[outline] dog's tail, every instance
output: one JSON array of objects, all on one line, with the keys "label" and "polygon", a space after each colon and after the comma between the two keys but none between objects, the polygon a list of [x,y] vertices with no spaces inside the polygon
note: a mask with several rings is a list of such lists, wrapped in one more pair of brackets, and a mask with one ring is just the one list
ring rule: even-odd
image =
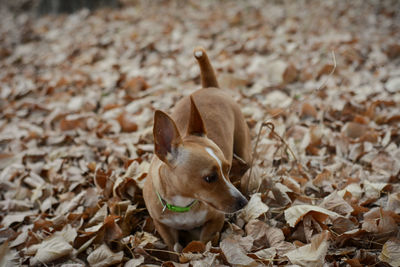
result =
[{"label": "dog's tail", "polygon": [[211,87],[215,87],[219,88],[219,86],[215,75],[214,70],[209,60],[205,50],[203,47],[196,47],[194,50],[194,55],[198,62],[200,68],[202,84],[203,88]]}]

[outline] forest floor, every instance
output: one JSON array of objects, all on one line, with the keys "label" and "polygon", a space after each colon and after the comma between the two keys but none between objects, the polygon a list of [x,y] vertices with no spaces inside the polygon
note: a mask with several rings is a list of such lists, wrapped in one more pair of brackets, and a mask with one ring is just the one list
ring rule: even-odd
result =
[{"label": "forest floor", "polygon": [[[172,266],[280,266],[292,264],[302,266],[400,266],[400,1],[324,1],[144,1],[117,9],[83,10],[70,15],[49,15],[36,18],[29,14],[0,11],[0,266],[44,266],[138,266],[142,264]],[[180,263],[168,261],[169,252],[156,232],[143,202],[142,189],[153,152],[152,128],[154,111],[158,108],[169,113],[176,101],[200,88],[199,70],[193,55],[193,47],[204,46],[216,70],[221,87],[228,88],[241,107],[250,128],[254,147],[260,130],[250,182],[249,206],[236,214],[227,216],[218,248],[193,242],[179,257]]]}]

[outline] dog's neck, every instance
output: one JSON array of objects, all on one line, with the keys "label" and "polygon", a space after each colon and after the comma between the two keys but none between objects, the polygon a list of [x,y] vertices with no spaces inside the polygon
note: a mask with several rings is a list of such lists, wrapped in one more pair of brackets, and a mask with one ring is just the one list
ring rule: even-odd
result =
[{"label": "dog's neck", "polygon": [[167,165],[163,162],[157,158],[152,159],[156,161],[156,167],[152,169],[152,174],[151,172],[152,177],[154,190],[158,193],[163,200],[172,205],[181,207],[185,207],[193,203],[196,200],[193,198],[185,197],[176,192],[178,192],[176,183],[179,182],[178,179],[169,179],[173,174],[169,170]]}]

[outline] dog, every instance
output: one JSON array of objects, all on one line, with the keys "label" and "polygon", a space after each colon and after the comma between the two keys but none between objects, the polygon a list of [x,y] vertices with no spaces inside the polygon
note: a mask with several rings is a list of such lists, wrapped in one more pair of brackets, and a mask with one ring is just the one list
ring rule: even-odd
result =
[{"label": "dog", "polygon": [[[200,69],[200,74],[203,88],[180,100],[176,105],[171,116],[159,110],[155,110],[153,131],[154,141],[154,153],[143,190],[143,195],[145,203],[156,229],[170,250],[178,252],[182,249],[179,232],[185,231],[185,236],[195,233],[194,238],[206,243],[210,241],[215,245],[218,241],[220,232],[223,226],[225,217],[224,213],[233,213],[243,208],[248,202],[244,195],[231,183],[230,179],[240,180],[249,167],[251,160],[250,138],[249,129],[238,105],[226,90],[220,89],[212,66],[204,49],[200,47],[194,49],[194,55],[198,62]],[[242,191],[247,187],[242,185]]]}]

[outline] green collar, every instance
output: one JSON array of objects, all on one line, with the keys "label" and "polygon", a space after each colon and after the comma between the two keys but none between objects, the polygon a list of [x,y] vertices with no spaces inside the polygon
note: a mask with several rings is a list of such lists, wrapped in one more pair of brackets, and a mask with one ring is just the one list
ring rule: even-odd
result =
[{"label": "green collar", "polygon": [[174,212],[179,212],[181,213],[190,211],[190,209],[195,205],[193,204],[197,203],[197,200],[195,200],[187,206],[186,207],[176,206],[169,204],[163,199],[162,198],[158,192],[156,190],[156,193],[163,207],[162,213],[163,212],[167,209]]}]

